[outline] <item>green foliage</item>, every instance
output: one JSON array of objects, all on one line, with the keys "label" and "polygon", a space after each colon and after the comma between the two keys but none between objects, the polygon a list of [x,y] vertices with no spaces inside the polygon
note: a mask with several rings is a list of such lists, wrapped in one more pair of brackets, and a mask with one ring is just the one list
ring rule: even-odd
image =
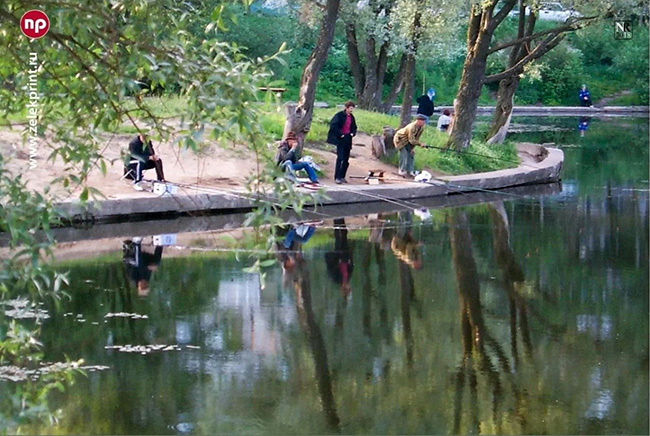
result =
[{"label": "green foliage", "polygon": [[[561,44],[544,57],[544,63],[541,69],[541,80],[538,86],[542,88],[543,101],[552,105],[577,105],[578,101],[578,92],[582,83],[585,81],[585,76],[582,61],[582,56],[581,52],[564,44]],[[592,100],[598,97],[592,93]]]},{"label": "green foliage", "polygon": [[[258,100],[260,87],[269,84],[272,77],[266,66],[275,61],[282,63],[283,46],[275,47],[269,56],[252,59],[244,55],[239,47],[223,41],[222,34],[237,20],[223,2],[198,6],[190,2],[134,0],[102,1],[83,0],[73,3],[55,3],[47,10],[54,24],[45,37],[28,44],[18,25],[21,15],[34,5],[22,0],[11,0],[0,4],[2,27],[0,42],[7,55],[0,58],[0,120],[5,124],[21,119],[31,98],[24,90],[30,84],[29,68],[32,51],[38,54],[38,87],[39,94],[38,135],[50,160],[61,160],[66,166],[66,175],[50,183],[59,183],[68,190],[80,187],[79,199],[83,202],[102,193],[86,185],[87,174],[94,168],[105,171],[104,142],[100,133],[127,130],[151,134],[164,141],[174,133],[176,145],[198,151],[206,140],[245,143],[254,151],[258,166],[249,183],[249,190],[260,206],[251,217],[251,225],[274,223],[274,214],[284,207],[295,206],[299,211],[304,201],[298,193],[278,183],[269,183],[277,170],[269,157],[265,134],[260,124]],[[52,240],[49,230],[60,221],[49,188],[42,192],[29,191],[22,180],[6,171],[5,164],[0,156],[0,229],[10,236],[10,252],[2,261],[0,277],[0,298],[33,295],[34,302],[59,295],[67,277],[47,268]],[[32,401],[23,394],[29,390],[18,384],[15,391],[2,396],[12,405],[2,409],[10,418],[3,420],[3,431],[16,432],[18,423],[10,417],[24,415],[24,406]],[[3,320],[0,327],[4,355],[16,345],[21,337],[9,335]],[[176,93],[177,97],[166,99],[148,97],[161,91]],[[47,392],[49,384],[33,383],[37,392]],[[48,413],[45,397],[39,393],[39,408]],[[265,203],[263,195],[275,196],[283,201]],[[29,333],[37,338],[38,329]]]}]

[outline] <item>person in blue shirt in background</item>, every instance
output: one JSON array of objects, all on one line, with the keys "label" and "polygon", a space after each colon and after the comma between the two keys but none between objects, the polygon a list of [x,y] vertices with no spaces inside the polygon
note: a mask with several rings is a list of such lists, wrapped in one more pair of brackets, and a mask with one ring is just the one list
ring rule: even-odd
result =
[{"label": "person in blue shirt in background", "polygon": [[584,137],[587,130],[589,126],[591,119],[591,117],[580,117],[579,119],[579,123],[577,127],[581,137]]},{"label": "person in blue shirt in background", "polygon": [[582,84],[581,89],[579,93],[580,105],[584,107],[593,107],[590,95],[590,93],[587,88],[585,84]]}]

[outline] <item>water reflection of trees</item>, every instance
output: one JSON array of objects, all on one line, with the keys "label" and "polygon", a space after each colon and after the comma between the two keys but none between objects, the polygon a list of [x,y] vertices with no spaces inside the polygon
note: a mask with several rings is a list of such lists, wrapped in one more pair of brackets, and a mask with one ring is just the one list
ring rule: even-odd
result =
[{"label": "water reflection of trees", "polygon": [[[146,392],[136,401],[117,395],[114,400],[139,410],[149,406],[148,393],[159,395],[154,374],[177,380],[167,409],[176,410],[196,396],[207,402],[202,407],[206,416],[219,409],[223,417],[206,418],[205,430],[224,429],[225,419],[238,418],[243,424],[238,429],[248,430],[262,421],[269,432],[342,431],[353,433],[409,433],[452,432],[513,433],[578,432],[584,416],[601,412],[586,412],[595,396],[590,387],[594,377],[604,389],[614,378],[605,371],[594,372],[596,357],[601,358],[580,335],[570,331],[574,307],[562,308],[561,292],[546,296],[540,293],[534,261],[526,256],[539,242],[537,233],[510,240],[510,223],[502,204],[452,211],[442,211],[435,217],[438,228],[426,228],[415,238],[406,214],[387,216],[391,228],[382,229],[382,219],[371,223],[370,237],[362,231],[349,231],[349,259],[359,262],[355,275],[350,275],[350,299],[342,298],[340,282],[333,282],[322,253],[300,253],[291,280],[291,290],[281,296],[292,316],[285,324],[272,317],[269,325],[282,339],[283,356],[258,367],[240,365],[247,384],[229,377],[217,355],[201,352],[200,380],[189,382],[186,368],[144,364],[118,380],[120,388],[136,381],[136,386],[124,392]],[[237,339],[244,327],[236,322],[239,317],[225,315],[241,306],[208,305],[226,261],[172,260],[155,277],[173,303],[171,312],[150,317],[149,324],[173,338],[173,321],[177,315],[213,313],[220,332],[232,331],[234,352],[247,351],[249,344]],[[132,298],[135,293],[122,290],[105,296],[114,300],[111,310],[140,311],[143,300]],[[145,340],[144,332],[131,332],[127,320],[111,321],[116,341]],[[114,282],[121,265],[101,269]],[[200,328],[205,337],[214,336],[217,325]],[[529,230],[529,223],[518,213],[518,229]],[[560,225],[547,218],[545,233]],[[109,406],[96,397],[93,401],[97,409]],[[571,254],[563,250],[557,263],[565,262]],[[416,269],[413,258],[421,260],[422,269]],[[612,399],[620,395],[609,386]],[[427,244],[418,250],[419,238]],[[237,291],[237,276],[232,286]],[[119,413],[110,418],[117,422]]]},{"label": "water reflection of trees", "polygon": [[340,431],[340,423],[333,392],[332,381],[328,361],[327,351],[320,327],[316,319],[313,308],[311,285],[309,271],[307,263],[301,253],[297,253],[293,281],[293,285],[295,292],[295,301],[301,327],[307,337],[315,366],[317,385],[325,419],[330,430],[335,431]]}]

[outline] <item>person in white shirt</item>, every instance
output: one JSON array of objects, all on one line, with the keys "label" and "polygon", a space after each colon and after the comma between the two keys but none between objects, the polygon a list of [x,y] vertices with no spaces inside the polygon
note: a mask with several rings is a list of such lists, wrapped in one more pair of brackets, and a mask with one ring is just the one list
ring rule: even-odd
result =
[{"label": "person in white shirt", "polygon": [[452,120],[450,116],[450,112],[447,108],[443,111],[443,115],[440,116],[437,122],[437,128],[439,131],[446,132],[451,124]]}]

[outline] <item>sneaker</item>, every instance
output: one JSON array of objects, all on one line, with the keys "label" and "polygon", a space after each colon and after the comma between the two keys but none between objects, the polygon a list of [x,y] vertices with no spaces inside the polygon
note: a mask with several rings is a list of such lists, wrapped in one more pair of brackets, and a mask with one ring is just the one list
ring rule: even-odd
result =
[{"label": "sneaker", "polygon": [[335,183],[338,184],[342,184],[343,182],[343,180],[341,179],[335,179]]},{"label": "sneaker", "polygon": [[417,174],[417,172],[413,171],[415,172],[409,172],[409,176],[411,177],[415,177]]},{"label": "sneaker", "polygon": [[346,183],[348,183],[347,179],[343,178],[342,180],[341,178],[342,183],[348,184]]},{"label": "sneaker", "polygon": [[142,191],[145,189],[142,186],[140,182],[133,184],[133,188],[137,191]]},{"label": "sneaker", "polygon": [[399,176],[403,176],[403,177],[407,175],[407,172],[403,170],[399,170],[398,173]]}]

